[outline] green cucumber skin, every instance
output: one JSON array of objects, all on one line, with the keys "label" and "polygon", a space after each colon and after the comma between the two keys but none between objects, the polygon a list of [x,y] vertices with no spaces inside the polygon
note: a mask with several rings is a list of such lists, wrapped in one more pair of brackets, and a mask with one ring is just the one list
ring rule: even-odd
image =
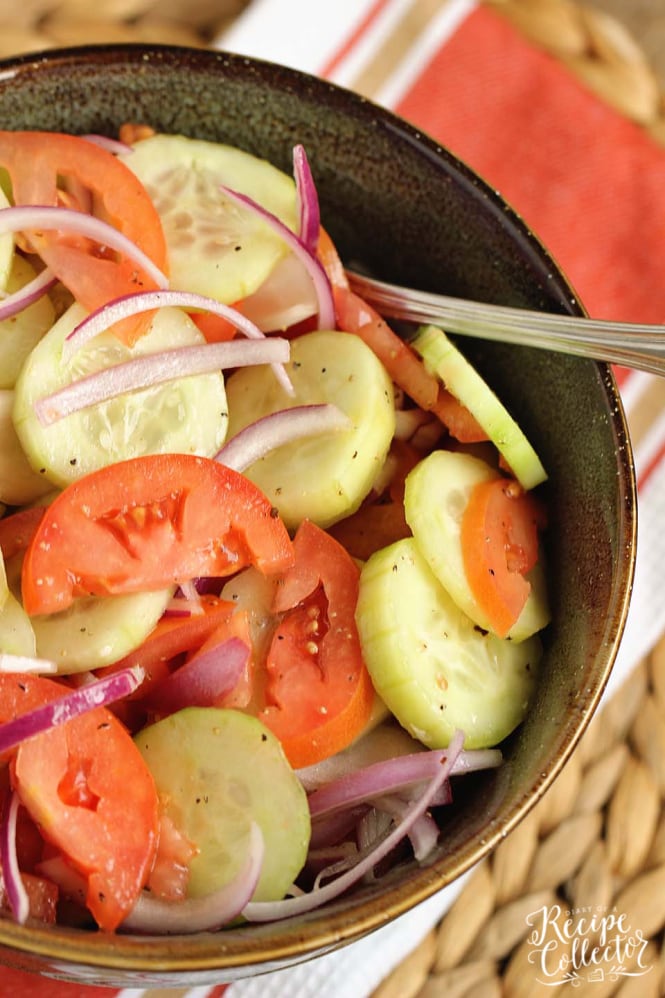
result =
[{"label": "green cucumber skin", "polygon": [[536,452],[516,422],[488,385],[441,329],[432,325],[421,327],[412,344],[414,348],[422,357],[428,369],[439,377],[445,386],[473,415],[503,456],[519,483],[527,490],[534,488],[547,479],[547,474]]}]

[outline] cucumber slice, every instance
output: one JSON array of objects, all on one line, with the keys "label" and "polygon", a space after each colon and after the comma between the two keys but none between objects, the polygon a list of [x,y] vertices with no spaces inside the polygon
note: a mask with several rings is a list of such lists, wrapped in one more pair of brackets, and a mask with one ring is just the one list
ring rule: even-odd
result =
[{"label": "cucumber slice", "polygon": [[[75,600],[71,607],[61,613],[36,616],[30,619],[35,638],[36,655],[57,663],[59,674],[70,674],[97,669],[118,661],[135,649],[146,639],[161,617],[174,592],[173,587],[163,590],[108,597],[86,597]],[[10,558],[6,565],[9,590],[20,600],[21,574],[23,553]]]},{"label": "cucumber slice", "polygon": [[440,377],[446,387],[474,416],[503,456],[516,478],[525,489],[533,488],[547,479],[547,474],[537,454],[520,428],[501,402],[478,373],[453,344],[441,329],[431,325],[421,327],[412,345],[423,358],[428,369]]},{"label": "cucumber slice", "polygon": [[164,808],[173,822],[199,850],[190,865],[189,896],[200,897],[215,891],[233,878],[246,855],[250,822],[257,822],[264,836],[265,852],[263,868],[253,900],[279,900],[286,894],[304,864],[310,837],[309,808],[304,790],[286,760],[277,738],[256,719],[234,710],[196,707],[182,710],[140,731],[134,739],[153,776]]},{"label": "cucumber slice", "polygon": [[[0,236],[0,290],[6,290],[12,265],[12,261],[14,254],[14,237],[12,233],[2,233]],[[0,187],[0,209],[9,207],[10,203],[1,184]]]},{"label": "cucumber slice", "polygon": [[[22,366],[31,351],[55,321],[55,312],[52,302],[46,294],[11,318],[0,321],[0,389],[8,389],[14,386]],[[36,276],[36,271],[20,254],[14,254],[5,290],[10,294],[20,289]],[[2,287],[2,264],[0,258],[0,287]]]},{"label": "cucumber slice", "polygon": [[4,603],[0,612],[0,653],[36,657],[36,640],[30,619],[19,601],[9,589],[5,597]]},{"label": "cucumber slice", "polygon": [[0,389],[0,500],[10,505],[25,505],[35,501],[52,489],[52,483],[42,475],[33,470],[27,459],[16,433],[12,416],[14,401],[14,391],[7,389]]},{"label": "cucumber slice", "polygon": [[[430,454],[415,466],[406,478],[404,500],[405,517],[418,544],[433,573],[459,607],[480,627],[487,631],[492,628],[470,589],[465,572],[461,542],[461,521],[472,490],[476,484],[500,476],[484,461],[467,453],[438,450]],[[522,641],[547,625],[550,617],[543,566],[538,564],[527,577],[532,587],[522,613],[508,635],[513,641]]]},{"label": "cucumber slice", "polygon": [[296,394],[288,396],[268,367],[238,370],[227,381],[229,409],[229,438],[260,417],[294,405],[329,402],[339,407],[351,420],[351,429],[299,440],[276,449],[247,469],[246,475],[268,495],[290,529],[295,529],[305,517],[325,528],[354,511],[369,492],[384,463],[394,432],[395,422],[393,386],[385,370],[370,348],[356,335],[342,332],[316,331],[292,340],[290,360],[286,367]]},{"label": "cucumber slice", "polygon": [[219,372],[186,377],[161,385],[127,394],[70,415],[46,427],[42,426],[34,413],[33,402],[81,376],[139,355],[202,342],[203,337],[185,312],[171,308],[159,309],[148,332],[131,348],[126,347],[110,332],[103,333],[81,349],[68,363],[62,362],[63,339],[87,314],[75,303],[59,320],[33,350],[23,367],[17,382],[13,417],[17,434],[32,467],[46,476],[54,484],[63,487],[87,473],[112,463],[146,454],[170,452],[212,457],[224,441],[227,424],[227,409],[223,375]]},{"label": "cucumber slice", "polygon": [[287,251],[286,244],[253,213],[230,202],[220,191],[220,185],[235,189],[257,201],[294,230],[296,225],[296,201],[294,180],[268,162],[233,147],[176,135],[159,134],[135,143],[132,152],[120,158],[140,179],[150,195],[161,219],[167,244],[172,287],[208,295],[229,304],[248,296],[262,284],[276,263]]},{"label": "cucumber slice", "polygon": [[542,645],[536,636],[519,644],[481,631],[457,606],[432,573],[414,538],[407,538],[374,553],[362,568],[356,616],[364,658],[377,691],[400,723],[411,735],[433,749],[446,747],[457,728],[465,733],[465,749],[496,746],[523,720],[534,685]]}]

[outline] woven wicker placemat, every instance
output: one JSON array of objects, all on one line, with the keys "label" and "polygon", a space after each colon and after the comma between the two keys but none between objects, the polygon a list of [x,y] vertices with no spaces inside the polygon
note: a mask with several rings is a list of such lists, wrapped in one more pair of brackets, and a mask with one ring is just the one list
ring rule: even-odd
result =
[{"label": "woven wicker placemat", "polygon": [[[550,941],[552,960],[569,960],[570,980],[554,989],[560,998],[610,998],[657,998],[665,993],[665,638],[592,722],[575,753],[549,792],[510,836],[473,873],[447,916],[375,992],[373,998],[532,998],[551,993],[552,982],[542,970],[541,955]],[[660,0],[589,0],[583,5],[567,0],[485,0],[513,22],[526,37],[555,56],[600,97],[665,145],[665,4]],[[64,45],[120,41],[166,42],[206,47],[247,5],[248,0],[95,0],[23,0],[8,13],[0,11],[0,57]],[[603,927],[614,944],[620,935],[625,945],[615,961],[592,962],[591,951],[602,939]],[[576,943],[564,933],[567,914],[588,920]],[[541,912],[548,928],[538,940],[539,922],[530,915]],[[586,973],[576,976],[575,967],[581,965]]]}]

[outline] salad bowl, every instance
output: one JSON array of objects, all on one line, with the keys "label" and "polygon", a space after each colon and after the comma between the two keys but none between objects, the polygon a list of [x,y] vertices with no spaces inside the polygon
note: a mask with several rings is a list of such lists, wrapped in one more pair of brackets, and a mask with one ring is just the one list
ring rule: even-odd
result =
[{"label": "salad bowl", "polygon": [[[114,986],[207,984],[253,976],[302,961],[352,942],[399,916],[461,876],[509,834],[547,790],[566,763],[598,705],[617,652],[628,609],[635,557],[635,477],[624,414],[610,366],[545,351],[475,340],[464,345],[466,354],[519,421],[548,468],[546,564],[552,619],[543,636],[544,654],[535,694],[525,721],[502,745],[503,765],[467,780],[442,824],[438,845],[425,862],[405,858],[382,877],[304,915],[268,924],[237,924],[222,931],[160,938],[18,924],[8,918],[0,920],[0,960],[23,969],[76,981]],[[581,316],[584,308],[551,256],[511,207],[464,163],[397,117],[335,86],[282,67],[225,53],[172,47],[126,45],[61,50],[5,61],[0,67],[0,120],[4,129],[61,131],[115,136],[124,122],[146,123],[159,131],[228,143],[266,159],[288,173],[295,144],[306,148],[319,195],[322,220],[346,263],[364,267],[383,280],[496,304]]]}]

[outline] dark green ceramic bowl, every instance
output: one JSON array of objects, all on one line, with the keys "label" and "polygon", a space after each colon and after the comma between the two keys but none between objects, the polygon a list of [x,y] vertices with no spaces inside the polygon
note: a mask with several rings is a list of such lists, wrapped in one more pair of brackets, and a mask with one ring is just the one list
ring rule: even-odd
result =
[{"label": "dark green ceramic bowl", "polygon": [[[560,772],[594,711],[614,660],[627,612],[634,563],[635,485],[625,419],[610,370],[604,365],[540,351],[467,341],[465,349],[521,422],[549,472],[549,575],[553,612],[537,694],[527,721],[505,746],[506,761],[500,770],[469,783],[448,816],[436,855],[423,866],[407,861],[375,886],[362,888],[317,913],[288,922],[164,940],[19,926],[8,920],[0,921],[0,959],[22,968],[82,981],[121,986],[201,984],[237,979],[288,965],[345,944],[397,917],[459,876],[490,851],[524,816]],[[0,123],[4,129],[42,129],[115,134],[120,122],[148,122],[160,130],[236,144],[290,171],[293,144],[305,144],[321,196],[323,220],[347,259],[362,261],[383,278],[492,302],[581,315],[583,310],[552,258],[499,196],[453,156],[405,123],[350,93],[286,69],[226,54],[160,47],[105,47],[51,52],[0,64]]]}]

